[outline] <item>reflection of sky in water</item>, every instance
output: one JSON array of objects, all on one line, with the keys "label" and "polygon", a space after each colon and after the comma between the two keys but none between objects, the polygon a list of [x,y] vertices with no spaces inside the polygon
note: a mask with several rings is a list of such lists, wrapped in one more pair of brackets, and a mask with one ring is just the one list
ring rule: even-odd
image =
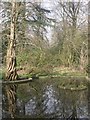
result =
[{"label": "reflection of sky in water", "polygon": [[43,97],[45,98],[44,105],[45,107],[46,105],[47,110],[46,108],[45,113],[50,113],[48,114],[55,112],[56,111],[56,107],[54,106],[57,106],[58,102],[55,96],[55,92],[52,87],[53,86],[47,86],[45,93]]},{"label": "reflection of sky in water", "polygon": [[28,115],[35,114],[36,103],[35,102],[35,96],[34,98],[29,100],[25,106],[25,115]]}]

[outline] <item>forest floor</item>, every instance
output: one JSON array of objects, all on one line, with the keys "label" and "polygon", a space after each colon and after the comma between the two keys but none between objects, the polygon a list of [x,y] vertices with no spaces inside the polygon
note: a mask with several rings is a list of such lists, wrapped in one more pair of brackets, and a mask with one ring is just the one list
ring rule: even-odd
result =
[{"label": "forest floor", "polygon": [[30,77],[35,76],[42,77],[40,76],[44,77],[53,76],[53,77],[66,76],[78,76],[83,77],[87,76],[87,73],[86,73],[82,71],[78,70],[68,67],[54,67],[52,71],[53,72],[48,73],[50,72],[43,74],[38,72],[36,73],[28,73],[27,70],[21,69],[22,70],[18,70],[18,75],[20,76],[29,78]]},{"label": "forest floor", "polygon": [[[87,73],[80,70],[68,67],[62,67],[64,66],[59,67],[53,67],[53,70],[52,68],[50,72],[46,67],[45,72],[43,70],[43,73],[41,68],[40,72],[38,69],[38,72],[35,68],[36,71],[31,72],[33,71],[29,70],[30,71],[29,73],[27,69],[23,69],[24,67],[23,68],[19,68],[17,71],[19,77],[24,78],[28,78],[35,77],[42,78],[46,77],[44,78],[49,77],[60,77],[67,76],[65,77],[71,76],[84,77],[88,76]],[[2,79],[2,76],[5,75],[5,69],[4,71],[5,67],[3,70],[3,67],[1,71],[0,69],[0,79]]]}]

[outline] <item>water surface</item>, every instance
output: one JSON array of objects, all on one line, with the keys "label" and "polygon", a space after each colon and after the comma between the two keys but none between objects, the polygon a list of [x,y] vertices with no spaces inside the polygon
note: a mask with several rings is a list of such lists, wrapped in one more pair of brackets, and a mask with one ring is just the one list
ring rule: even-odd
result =
[{"label": "water surface", "polygon": [[[89,82],[87,85],[87,89],[79,90],[73,90],[65,89],[61,89],[60,86],[61,85],[59,81],[62,79],[60,78],[53,78],[49,79],[45,79],[35,80],[35,81],[28,84],[23,84],[18,86],[18,91],[17,89],[18,97],[17,103],[18,107],[18,113],[17,113],[19,117],[30,117],[35,118],[33,117],[40,118],[38,117],[44,118],[48,117],[49,118],[65,118],[69,119],[76,118],[88,118],[89,120],[90,110],[90,86]],[[80,84],[80,81],[75,82],[79,84]]]}]

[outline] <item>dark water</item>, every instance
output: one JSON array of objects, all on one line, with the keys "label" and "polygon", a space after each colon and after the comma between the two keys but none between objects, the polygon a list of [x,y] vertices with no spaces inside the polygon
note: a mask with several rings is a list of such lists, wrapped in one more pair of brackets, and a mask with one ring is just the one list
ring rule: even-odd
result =
[{"label": "dark water", "polygon": [[[18,88],[17,92],[18,94],[18,98],[17,102],[18,108],[17,113],[18,117],[30,117],[35,118],[33,117],[40,118],[38,117],[44,118],[48,117],[49,118],[65,118],[69,119],[80,118],[88,118],[89,120],[90,114],[90,86],[88,82],[87,87],[87,89],[83,90],[68,90],[60,89],[59,80],[61,79],[57,78],[59,79],[48,79],[36,80],[33,82],[32,83],[19,85]],[[78,81],[77,82],[78,84]]]},{"label": "dark water", "polygon": [[2,116],[2,83],[0,83],[0,120],[1,120]]}]

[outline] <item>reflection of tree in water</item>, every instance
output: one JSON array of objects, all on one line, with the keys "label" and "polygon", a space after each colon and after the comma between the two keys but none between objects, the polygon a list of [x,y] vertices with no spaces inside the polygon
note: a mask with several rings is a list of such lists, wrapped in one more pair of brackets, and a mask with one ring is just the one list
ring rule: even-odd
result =
[{"label": "reflection of tree in water", "polygon": [[[64,90],[60,90],[60,107],[61,105],[60,110],[61,116],[59,117],[64,118],[73,119],[82,117],[81,112],[85,118],[85,114],[87,113],[87,108],[85,107],[87,102],[87,100],[86,100],[82,97],[86,94],[85,93],[84,91],[74,91]],[[85,105],[84,103],[85,101]],[[83,112],[82,110],[83,108]]]},{"label": "reflection of tree in water", "polygon": [[[25,106],[23,107],[25,110],[25,115],[33,117],[42,117],[59,118],[64,118],[73,119],[79,117],[77,118],[85,117],[83,118],[87,117],[87,112],[88,114],[87,107],[87,101],[86,97],[87,95],[87,91],[73,91],[60,89],[53,85],[49,84],[42,83],[41,85],[37,80],[37,82],[30,84],[29,88],[28,88],[24,90],[28,92],[24,92],[28,97],[27,101],[25,102],[24,103]],[[24,112],[23,113],[24,115]]]},{"label": "reflection of tree in water", "polygon": [[[27,98],[22,100],[21,101],[19,104],[22,104],[18,106],[25,106],[19,109],[22,109],[21,112],[22,115],[28,115],[32,116],[35,115],[33,116],[38,115],[43,111],[42,103],[43,99],[42,97],[43,93],[42,89],[43,91],[43,87],[39,84],[38,84],[37,80],[35,83],[31,83],[29,87],[26,86],[28,85],[26,85],[19,87],[24,89],[19,89],[18,90],[20,95],[24,98]],[[21,91],[23,90],[23,92]],[[25,109],[25,113],[24,111]]]},{"label": "reflection of tree in water", "polygon": [[34,83],[33,87],[31,84],[30,89],[31,87],[30,93],[31,95],[29,96],[29,100],[25,105],[25,115],[28,115],[33,116],[34,114],[34,118],[36,116],[40,117],[44,117],[48,115],[48,116],[52,115],[51,116],[56,114],[58,110],[58,106],[57,108],[58,101],[56,97],[57,97],[55,91],[53,89],[52,85],[48,85],[44,86],[37,83],[37,87]]},{"label": "reflection of tree in water", "polygon": [[88,83],[88,116],[90,119],[90,83]]},{"label": "reflection of tree in water", "polygon": [[70,117],[76,118],[77,117],[76,108],[76,104],[78,96],[77,96],[71,92],[69,91],[64,90],[60,90],[60,113],[61,113],[60,117],[63,118],[72,118]]},{"label": "reflection of tree in water", "polygon": [[34,99],[35,103],[35,107],[36,106],[34,110],[32,111],[38,115],[36,116],[43,117],[44,117],[48,115],[49,116],[53,114],[54,115],[57,111],[57,105],[58,107],[57,102],[58,102],[56,98],[56,94],[54,90],[53,89],[52,85],[45,85],[47,86],[43,85],[45,86],[42,85],[42,86],[39,84],[36,89],[35,91],[37,92],[33,95],[35,95],[35,101]]}]

